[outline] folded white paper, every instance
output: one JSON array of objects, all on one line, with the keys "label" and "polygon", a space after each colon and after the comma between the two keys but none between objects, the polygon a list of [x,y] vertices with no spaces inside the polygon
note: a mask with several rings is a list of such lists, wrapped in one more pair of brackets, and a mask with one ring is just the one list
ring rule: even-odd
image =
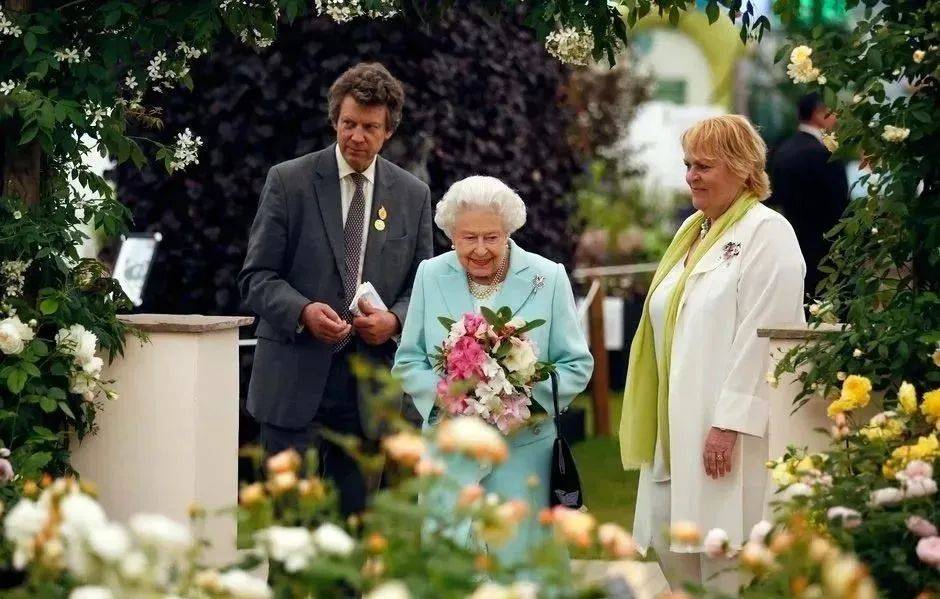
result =
[{"label": "folded white paper", "polygon": [[360,300],[364,298],[372,307],[378,310],[386,311],[387,307],[375,289],[371,282],[366,281],[359,286],[349,307],[351,313],[358,316],[362,315],[358,305]]}]

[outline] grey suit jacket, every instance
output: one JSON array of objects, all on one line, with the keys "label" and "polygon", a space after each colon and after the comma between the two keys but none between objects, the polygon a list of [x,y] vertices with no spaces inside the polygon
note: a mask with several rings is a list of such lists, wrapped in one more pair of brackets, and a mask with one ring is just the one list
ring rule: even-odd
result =
[{"label": "grey suit jacket", "polygon": [[[339,177],[334,146],[273,166],[268,173],[250,235],[245,263],[237,278],[244,305],[259,316],[256,348],[246,408],[258,422],[297,429],[311,423],[320,403],[333,355],[331,346],[316,339],[307,330],[297,331],[302,309],[310,302],[325,302],[339,313],[345,303],[342,278],[345,254]],[[363,264],[362,281],[371,281],[384,302],[404,326],[415,272],[421,261],[432,256],[431,203],[429,187],[404,170],[378,156],[369,230]],[[391,341],[381,346],[365,346],[364,351],[373,361],[390,365],[396,347]],[[373,226],[381,206],[387,211],[386,226],[381,232]]]}]

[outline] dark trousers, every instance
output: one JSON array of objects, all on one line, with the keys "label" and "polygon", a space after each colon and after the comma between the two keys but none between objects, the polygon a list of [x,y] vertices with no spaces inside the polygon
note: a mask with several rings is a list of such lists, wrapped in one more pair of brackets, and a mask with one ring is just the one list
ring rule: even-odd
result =
[{"label": "dark trousers", "polygon": [[357,385],[349,364],[349,359],[355,352],[355,338],[346,348],[334,355],[321,403],[312,422],[298,428],[286,428],[261,423],[261,444],[266,452],[270,455],[292,447],[303,455],[309,447],[314,447],[318,454],[318,474],[334,484],[339,494],[341,513],[345,516],[363,511],[366,507],[367,487],[364,477],[356,461],[341,448],[323,437],[321,431],[326,430],[343,435],[351,435],[363,439],[365,435],[360,415]]}]

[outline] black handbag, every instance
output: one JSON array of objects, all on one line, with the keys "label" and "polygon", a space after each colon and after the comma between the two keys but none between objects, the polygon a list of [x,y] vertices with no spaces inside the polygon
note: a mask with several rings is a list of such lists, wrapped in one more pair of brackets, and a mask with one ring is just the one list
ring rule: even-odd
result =
[{"label": "black handbag", "polygon": [[569,445],[565,439],[561,436],[560,415],[558,404],[558,390],[557,375],[553,370],[550,374],[552,389],[552,394],[554,409],[554,419],[556,427],[556,438],[553,445],[549,487],[549,505],[553,506],[560,505],[575,509],[582,507],[583,503],[582,487],[576,465]]}]

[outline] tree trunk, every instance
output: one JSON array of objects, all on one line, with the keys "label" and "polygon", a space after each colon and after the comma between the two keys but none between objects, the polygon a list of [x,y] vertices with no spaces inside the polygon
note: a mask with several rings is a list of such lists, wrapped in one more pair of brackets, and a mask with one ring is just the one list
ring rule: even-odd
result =
[{"label": "tree trunk", "polygon": [[[5,149],[2,167],[3,172],[2,187],[3,195],[20,197],[28,205],[38,203],[40,195],[41,147],[36,140],[22,146],[15,145],[18,132],[17,127],[4,127]],[[14,13],[29,10],[32,0],[4,0],[4,10]]]}]

